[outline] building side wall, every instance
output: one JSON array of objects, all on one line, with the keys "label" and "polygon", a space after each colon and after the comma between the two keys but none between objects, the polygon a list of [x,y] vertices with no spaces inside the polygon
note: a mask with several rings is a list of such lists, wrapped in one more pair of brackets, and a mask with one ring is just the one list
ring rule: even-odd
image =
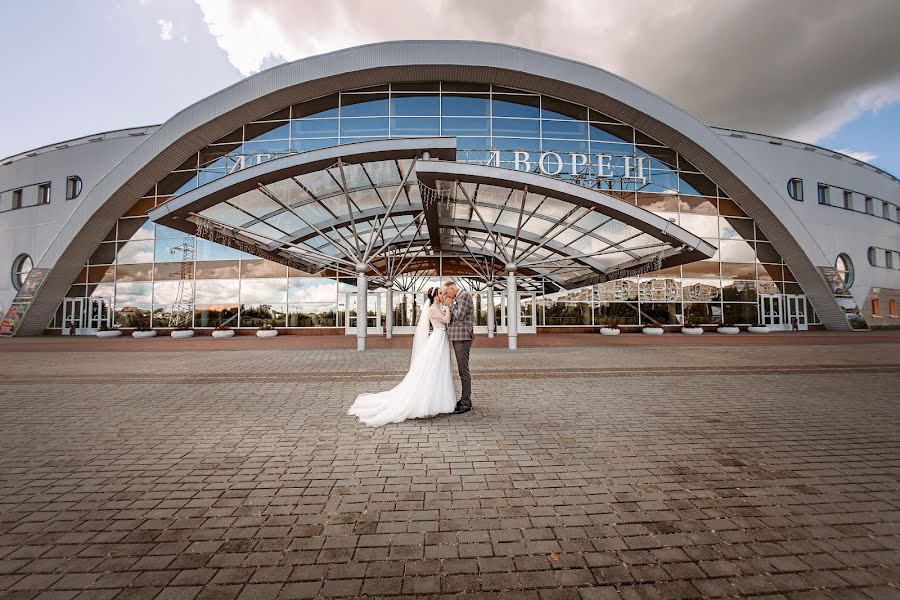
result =
[{"label": "building side wall", "polygon": [[[15,259],[23,252],[31,257],[35,266],[68,219],[93,186],[120,161],[137,147],[145,138],[126,134],[50,151],[38,151],[35,156],[17,158],[0,165],[0,306],[5,312],[16,292],[12,278],[12,266]],[[79,176],[82,181],[81,193],[74,199],[66,201],[66,181],[69,176]],[[50,204],[37,204],[37,185],[43,183],[50,183]],[[23,208],[12,209],[13,190],[23,189]]]},{"label": "building side wall", "polygon": [[[844,253],[851,258],[855,273],[853,286],[849,289],[862,310],[872,290],[878,288],[891,289],[900,288],[900,265],[895,263],[893,269],[870,266],[867,254],[870,246],[900,252],[900,217],[896,214],[900,202],[900,182],[889,176],[851,161],[804,149],[800,144],[773,143],[763,136],[734,137],[725,133],[722,138],[736,150],[780,193],[783,206],[798,217],[794,226],[799,223],[810,235],[797,238],[811,240],[817,247],[803,246],[809,257],[824,254],[829,264],[820,266],[833,266],[839,254]],[[788,192],[788,181],[793,178],[803,179],[803,201],[792,200]],[[818,184],[828,185],[828,205],[819,204]],[[875,214],[865,214],[865,200],[867,196],[873,199]],[[844,208],[844,190],[851,193],[852,210]],[[882,204],[885,200],[890,203],[889,218],[882,218]]]}]

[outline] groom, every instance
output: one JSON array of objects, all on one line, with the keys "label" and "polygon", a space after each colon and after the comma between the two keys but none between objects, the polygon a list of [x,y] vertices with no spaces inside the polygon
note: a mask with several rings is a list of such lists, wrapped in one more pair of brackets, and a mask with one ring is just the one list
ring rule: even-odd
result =
[{"label": "groom", "polygon": [[471,395],[471,380],[469,366],[469,358],[473,340],[473,330],[474,308],[473,301],[469,293],[461,290],[453,281],[447,281],[442,285],[446,300],[450,308],[451,318],[448,328],[448,336],[453,346],[462,387],[461,396],[454,410],[454,414],[461,414],[472,410]]}]

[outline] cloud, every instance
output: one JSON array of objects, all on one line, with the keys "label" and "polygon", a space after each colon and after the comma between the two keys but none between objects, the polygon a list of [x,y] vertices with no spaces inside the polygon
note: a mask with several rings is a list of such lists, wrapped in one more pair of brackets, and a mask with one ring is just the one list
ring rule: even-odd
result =
[{"label": "cloud", "polygon": [[797,0],[787,3],[776,0],[685,0],[664,4],[655,0],[572,2],[553,0],[486,1],[480,0],[439,0],[414,4],[393,0],[342,0],[306,6],[302,11],[290,0],[197,0],[207,25],[236,68],[247,75],[274,64],[355,45],[394,39],[473,39],[502,42],[527,47],[597,65],[640,84],[713,125],[780,135],[811,142],[823,139],[863,113],[900,99],[900,38],[894,30],[900,19],[900,3],[895,0],[868,0],[861,4],[838,0]]},{"label": "cloud", "polygon": [[870,163],[879,157],[877,155],[871,152],[863,151],[856,151],[848,149],[839,149],[835,151],[841,153],[863,162]]},{"label": "cloud", "polygon": [[160,34],[160,39],[165,41],[169,41],[173,39],[173,22],[168,20],[162,19],[158,19],[157,23],[159,24],[161,29]]}]

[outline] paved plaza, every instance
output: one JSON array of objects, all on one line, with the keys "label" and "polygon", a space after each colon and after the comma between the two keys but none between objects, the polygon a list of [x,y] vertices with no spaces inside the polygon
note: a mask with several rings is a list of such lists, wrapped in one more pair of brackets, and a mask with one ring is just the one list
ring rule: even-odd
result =
[{"label": "paved plaza", "polygon": [[565,599],[748,597],[803,599],[900,597],[900,335],[871,344],[864,335],[841,343],[818,344],[816,336],[748,345],[619,345],[528,347],[515,352],[482,346],[473,349],[474,412],[369,429],[345,414],[357,393],[391,388],[408,366],[408,348],[379,348],[363,353],[341,348],[233,347],[105,346],[73,340],[56,348],[12,341],[0,345],[5,374],[0,389],[0,599],[218,599],[265,600],[328,597],[407,597]]}]

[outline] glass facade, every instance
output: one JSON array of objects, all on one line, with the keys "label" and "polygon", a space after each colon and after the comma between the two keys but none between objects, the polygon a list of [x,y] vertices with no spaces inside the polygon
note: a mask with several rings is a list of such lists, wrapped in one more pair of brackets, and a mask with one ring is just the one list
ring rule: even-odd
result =
[{"label": "glass facade", "polygon": [[[599,186],[612,195],[663,216],[720,248],[714,258],[636,278],[622,279],[574,291],[555,292],[538,276],[522,284],[535,291],[534,322],[542,326],[574,326],[657,322],[756,323],[759,294],[802,294],[789,269],[756,225],[714,183],[680,155],[631,126],[591,109],[547,96],[481,84],[426,82],[389,85],[341,93],[288,107],[238,129],[198,152],[149,190],[118,223],[90,259],[68,293],[68,297],[102,297],[112,302],[116,324],[127,327],[139,325],[170,326],[177,315],[189,314],[194,327],[256,327],[266,322],[281,327],[341,327],[347,316],[345,291],[354,291],[352,283],[314,276],[147,221],[145,212],[173,197],[247,166],[289,154],[337,144],[394,137],[456,135],[459,161],[485,163],[497,159],[501,167],[515,168],[515,151],[597,154],[645,159],[647,180],[581,178],[578,171],[565,169],[560,175],[582,185]],[[425,274],[438,278],[460,274],[456,260],[435,258]],[[62,327],[61,311],[51,326]],[[403,322],[413,317],[403,308]]]}]

